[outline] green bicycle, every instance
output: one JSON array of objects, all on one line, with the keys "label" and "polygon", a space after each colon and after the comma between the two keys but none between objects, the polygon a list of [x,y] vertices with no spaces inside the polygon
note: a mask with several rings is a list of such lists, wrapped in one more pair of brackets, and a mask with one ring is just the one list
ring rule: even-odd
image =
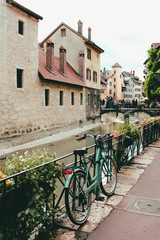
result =
[{"label": "green bicycle", "polygon": [[[65,184],[65,204],[67,213],[70,219],[74,224],[79,225],[83,224],[88,218],[90,213],[91,207],[92,202],[95,200],[99,201],[103,201],[105,198],[100,196],[100,189],[105,196],[111,196],[115,192],[117,181],[117,172],[115,163],[111,155],[108,150],[107,152],[103,151],[104,144],[106,144],[113,140],[111,134],[106,134],[102,136],[86,134],[76,140],[80,141],[89,137],[93,138],[96,146],[95,157],[90,158],[90,166],[94,165],[94,173],[91,173],[87,163],[87,158],[85,158],[85,154],[89,151],[87,148],[78,149],[74,151],[75,157],[75,167],[71,173],[67,178]],[[79,168],[77,165],[77,156],[80,156],[80,161]],[[92,193],[96,196],[94,200],[92,200]]]}]

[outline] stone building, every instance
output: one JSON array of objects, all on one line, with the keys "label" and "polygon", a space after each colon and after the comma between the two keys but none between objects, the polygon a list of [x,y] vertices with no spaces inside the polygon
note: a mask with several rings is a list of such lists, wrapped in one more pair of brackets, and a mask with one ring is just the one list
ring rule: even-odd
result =
[{"label": "stone building", "polygon": [[[100,53],[104,51],[98,47],[90,40],[83,37],[81,33],[76,32],[65,24],[60,25],[55,31],[61,35],[57,38],[47,37],[41,46],[38,43],[38,22],[42,17],[14,1],[15,0],[1,0],[0,9],[0,103],[0,137],[3,138],[21,135],[28,133],[47,132],[47,130],[55,132],[67,127],[80,125],[84,123],[92,117],[99,117],[100,77]],[[67,43],[64,41],[66,32],[69,38]],[[82,40],[71,41],[78,38]],[[79,31],[82,29],[80,25]],[[91,34],[91,29],[88,33]]]},{"label": "stone building", "polygon": [[42,17],[33,12],[12,0],[1,0],[0,7],[0,83],[0,136],[4,137],[16,135],[32,131],[39,128],[41,123],[39,117],[40,107],[40,95],[38,73],[38,24],[39,20],[42,20]]},{"label": "stone building", "polygon": [[104,51],[94,43],[91,39],[91,28],[88,28],[88,38],[83,36],[83,23],[80,21],[78,21],[78,31],[76,31],[66,24],[62,23],[47,36],[39,45],[46,51],[46,45],[48,40],[52,41],[55,47],[54,50],[54,55],[58,57],[59,55],[59,49],[62,45],[66,50],[66,59],[67,61],[77,73],[86,85],[85,90],[86,112],[86,116],[87,120],[94,118],[99,118],[100,114],[100,54]]}]

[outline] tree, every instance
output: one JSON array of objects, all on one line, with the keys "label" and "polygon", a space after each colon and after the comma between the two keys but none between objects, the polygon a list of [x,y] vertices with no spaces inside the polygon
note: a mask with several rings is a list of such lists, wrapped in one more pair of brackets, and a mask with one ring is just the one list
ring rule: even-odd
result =
[{"label": "tree", "polygon": [[152,47],[148,50],[149,59],[148,60],[147,69],[149,73],[147,76],[144,87],[144,92],[147,97],[151,100],[156,100],[156,99],[160,101],[160,82],[159,82],[157,77],[154,74],[154,73],[159,71],[160,69],[160,61],[159,63],[160,57],[160,49]]}]

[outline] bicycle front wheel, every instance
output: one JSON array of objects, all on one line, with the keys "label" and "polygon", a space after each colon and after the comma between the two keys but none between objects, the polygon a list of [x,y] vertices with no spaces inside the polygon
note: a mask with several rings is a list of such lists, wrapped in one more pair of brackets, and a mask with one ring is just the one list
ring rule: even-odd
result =
[{"label": "bicycle front wheel", "polygon": [[65,193],[65,200],[66,210],[68,215],[70,219],[74,224],[79,225],[83,224],[87,219],[89,215],[91,206],[91,193],[85,194],[86,185],[89,185],[89,183],[90,182],[86,181],[86,175],[83,171],[79,170],[80,171],[75,172],[71,178],[69,185],[69,188],[66,188]]},{"label": "bicycle front wheel", "polygon": [[105,160],[103,160],[101,168],[101,181],[100,186],[102,191],[104,195],[109,196],[113,195],[113,194],[115,191],[117,183],[117,170],[114,162],[112,158],[107,156]]}]

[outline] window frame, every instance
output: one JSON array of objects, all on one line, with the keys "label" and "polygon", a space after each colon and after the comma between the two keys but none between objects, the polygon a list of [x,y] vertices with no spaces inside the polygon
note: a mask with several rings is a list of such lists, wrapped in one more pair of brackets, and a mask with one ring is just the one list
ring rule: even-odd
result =
[{"label": "window frame", "polygon": [[90,81],[91,81],[91,71],[88,67],[86,70],[86,79]]},{"label": "window frame", "polygon": [[83,105],[83,93],[80,93],[80,105]]},{"label": "window frame", "polygon": [[24,72],[24,69],[18,68],[16,68],[17,83],[17,88],[20,89],[24,88],[23,87]]},{"label": "window frame", "polygon": [[49,89],[45,89],[45,104],[43,105],[48,106],[49,106],[50,101],[49,97],[50,99],[50,93]]},{"label": "window frame", "polygon": [[61,37],[65,37],[66,35],[66,28],[62,28],[61,31]]},{"label": "window frame", "polygon": [[60,95],[60,103],[59,101],[60,106],[63,106],[64,104],[64,94],[63,90],[60,90],[59,95],[60,93],[59,97]]},{"label": "window frame", "polygon": [[93,71],[93,82],[97,82],[97,72],[95,71]]},{"label": "window frame", "polygon": [[91,49],[89,48],[87,48],[87,59],[91,60]]},{"label": "window frame", "polygon": [[74,100],[75,96],[73,95],[75,95],[73,91],[71,93],[71,104],[72,106],[75,105],[75,98]]},{"label": "window frame", "polygon": [[18,20],[18,34],[19,34],[23,36],[24,34],[24,21],[23,21],[19,19]]}]

